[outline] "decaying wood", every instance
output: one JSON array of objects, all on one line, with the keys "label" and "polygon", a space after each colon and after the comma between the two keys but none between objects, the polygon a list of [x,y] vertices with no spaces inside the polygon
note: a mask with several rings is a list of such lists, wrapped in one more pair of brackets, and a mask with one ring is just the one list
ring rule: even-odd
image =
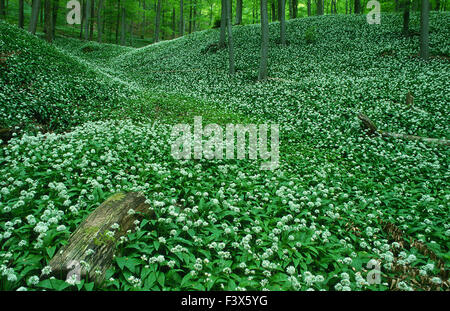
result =
[{"label": "decaying wood", "polygon": [[450,141],[445,139],[440,139],[424,137],[411,135],[394,133],[378,130],[375,124],[365,114],[361,113],[357,116],[362,122],[362,128],[366,130],[370,135],[378,134],[382,136],[387,137],[397,138],[409,140],[417,140],[445,145],[450,145]]},{"label": "decaying wood", "polygon": [[0,144],[5,144],[13,137],[13,133],[14,133],[13,129],[9,128],[3,128],[1,129],[0,130]]},{"label": "decaying wood", "polygon": [[[91,213],[78,227],[71,235],[66,245],[59,250],[51,260],[49,264],[55,277],[65,280],[73,271],[77,270],[75,274],[83,279],[87,278],[99,285],[103,282],[107,269],[111,266],[115,249],[116,242],[129,230],[133,230],[135,220],[146,215],[151,217],[154,214],[149,205],[145,203],[146,198],[142,194],[134,192],[128,193],[118,193],[111,196]],[[113,228],[118,225],[118,229]],[[111,236],[111,232],[115,233]]]},{"label": "decaying wood", "polygon": [[358,117],[362,122],[362,127],[369,133],[367,134],[373,135],[377,133],[378,131],[376,126],[375,125],[365,114],[361,113],[358,116]]}]

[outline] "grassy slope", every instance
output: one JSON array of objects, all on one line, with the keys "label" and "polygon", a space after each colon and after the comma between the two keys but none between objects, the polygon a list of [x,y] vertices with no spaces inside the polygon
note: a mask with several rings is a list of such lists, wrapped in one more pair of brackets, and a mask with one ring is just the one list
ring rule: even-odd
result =
[{"label": "grassy slope", "polygon": [[[448,149],[411,142],[364,138],[354,117],[357,111],[364,111],[384,129],[436,137],[448,136],[448,85],[449,60],[437,59],[425,63],[408,56],[417,52],[417,37],[403,38],[399,35],[400,15],[383,15],[382,26],[367,25],[363,17],[344,16],[295,20],[288,23],[289,46],[284,49],[271,42],[270,76],[278,79],[263,84],[253,81],[258,72],[258,26],[234,27],[238,74],[230,79],[226,73],[227,51],[203,53],[204,48],[217,40],[218,32],[211,30],[140,49],[131,49],[89,43],[95,50],[82,52],[86,44],[62,39],[55,43],[68,51],[78,64],[91,64],[97,72],[115,77],[125,85],[136,85],[141,94],[138,101],[133,101],[137,118],[144,123],[133,124],[127,121],[87,123],[64,135],[28,137],[11,141],[12,148],[5,150],[5,170],[0,172],[9,180],[2,183],[4,232],[15,234],[3,245],[2,254],[12,252],[19,257],[38,261],[34,269],[42,268],[48,260],[47,247],[58,246],[86,213],[104,199],[107,194],[122,189],[144,191],[156,207],[162,202],[170,208],[157,208],[158,218],[167,220],[140,225],[147,235],[135,234],[120,252],[137,264],[132,270],[115,265],[114,280],[106,288],[128,289],[134,284],[128,280],[131,274],[141,279],[141,286],[148,289],[161,289],[160,275],[165,274],[164,289],[234,289],[238,286],[250,289],[338,289],[347,286],[343,272],[350,274],[351,289],[359,289],[357,274],[370,258],[410,258],[403,264],[423,269],[431,260],[413,247],[400,252],[375,218],[389,220],[405,230],[406,235],[421,239],[448,264],[448,170]],[[159,120],[165,123],[188,121],[201,113],[205,122],[280,122],[282,168],[275,172],[264,172],[252,161],[173,161],[168,146],[170,127],[149,121]],[[64,216],[54,216],[68,228],[59,232],[47,216],[41,219],[50,226],[45,236],[28,255],[28,248],[17,248],[19,240],[34,241],[38,237],[31,224],[6,226],[6,220],[42,215],[46,209],[48,214],[64,211]],[[432,15],[431,47],[434,54],[448,54],[449,14]],[[165,265],[146,267],[142,254],[152,259],[161,254],[176,264],[169,274]],[[26,270],[14,260],[19,280],[4,286],[15,288],[24,284],[35,270]],[[417,105],[424,113],[410,110],[401,103],[407,90],[414,93]],[[196,258],[208,259],[201,270],[213,276],[186,277],[195,269]],[[304,31],[312,26],[316,27],[317,41],[309,46],[304,41]],[[211,247],[213,241],[224,242],[231,257]],[[295,281],[288,278],[286,268],[291,265],[296,268]],[[181,202],[188,210],[172,210],[172,202]],[[253,278],[246,277],[242,262],[255,273]],[[400,276],[383,265],[383,271],[390,277]],[[154,241],[163,236],[168,242],[157,247]],[[178,245],[188,248],[188,253],[172,251]],[[66,158],[64,162],[52,162],[53,154]],[[272,39],[277,37],[277,24],[271,24]],[[418,16],[412,16],[412,28],[418,28]],[[28,192],[36,192],[37,200],[30,200]],[[406,280],[401,289],[416,285]],[[192,224],[199,221],[208,222],[204,227]],[[396,55],[383,57],[379,55],[391,51]],[[428,275],[438,276],[436,266]],[[20,159],[25,165],[16,165],[13,159]],[[33,179],[29,187],[24,184],[26,178]],[[382,285],[362,288],[387,289]],[[227,266],[233,273],[224,276]],[[311,277],[307,271],[325,279]],[[419,259],[409,262],[412,254]],[[41,154],[52,156],[39,160]],[[266,266],[265,259],[276,266]],[[171,222],[176,214],[182,218]]]}]

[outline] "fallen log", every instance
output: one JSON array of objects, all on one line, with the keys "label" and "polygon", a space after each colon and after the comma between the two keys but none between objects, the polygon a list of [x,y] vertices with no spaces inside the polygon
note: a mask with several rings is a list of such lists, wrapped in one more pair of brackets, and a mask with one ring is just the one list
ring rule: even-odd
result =
[{"label": "fallen log", "polygon": [[398,138],[402,139],[411,140],[417,140],[434,143],[445,145],[450,145],[450,141],[445,139],[440,139],[424,137],[412,135],[393,133],[384,131],[377,129],[376,125],[365,114],[361,113],[358,116],[362,123],[362,128],[366,130],[371,136],[377,134],[386,137]]},{"label": "fallen log", "polygon": [[76,280],[87,279],[94,282],[99,286],[104,280],[107,269],[112,265],[116,242],[130,230],[134,228],[134,221],[145,216],[152,216],[153,212],[148,204],[145,203],[146,198],[142,194],[134,192],[126,193],[121,192],[111,196],[91,213],[78,227],[70,236],[67,244],[60,249],[51,260],[49,264],[52,269],[52,275],[58,278],[67,280],[70,276],[75,275]]}]

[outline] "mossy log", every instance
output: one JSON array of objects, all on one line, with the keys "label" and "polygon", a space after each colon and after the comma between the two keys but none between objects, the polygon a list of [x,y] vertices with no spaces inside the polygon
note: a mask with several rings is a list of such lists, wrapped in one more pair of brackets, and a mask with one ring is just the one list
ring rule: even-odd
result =
[{"label": "mossy log", "polygon": [[106,272],[112,263],[116,244],[120,237],[126,235],[128,230],[133,230],[135,221],[145,216],[150,217],[154,215],[149,205],[145,203],[146,198],[142,194],[134,192],[127,193],[118,193],[111,196],[91,213],[88,216],[69,237],[68,243],[59,250],[51,260],[49,264],[52,269],[52,275],[60,279],[65,280],[74,273],[77,279],[87,279],[94,282],[99,286],[104,280]]},{"label": "mossy log", "polygon": [[368,118],[365,114],[361,113],[358,116],[362,123],[361,124],[362,128],[367,131],[371,135],[378,134],[382,136],[387,137],[397,138],[409,140],[417,140],[445,145],[450,145],[450,141],[445,139],[440,139],[424,137],[411,135],[394,133],[378,130],[376,126],[373,121]]}]

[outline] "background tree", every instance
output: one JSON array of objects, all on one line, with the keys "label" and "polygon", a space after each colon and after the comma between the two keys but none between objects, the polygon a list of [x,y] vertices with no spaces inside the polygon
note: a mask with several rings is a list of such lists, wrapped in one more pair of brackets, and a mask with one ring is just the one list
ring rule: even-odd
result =
[{"label": "background tree", "polygon": [[236,25],[238,25],[242,24],[242,16],[243,4],[243,0],[236,0],[236,22],[235,20]]},{"label": "background tree", "polygon": [[404,4],[403,21],[403,34],[407,35],[409,33],[409,29],[410,11],[410,0],[404,0]]},{"label": "background tree", "polygon": [[156,14],[155,27],[154,42],[158,42],[159,40],[160,25],[161,11],[161,0],[157,0],[157,7]]},{"label": "background tree", "polygon": [[421,15],[420,22],[421,26],[420,35],[420,57],[426,61],[429,57],[429,13],[430,5],[429,0],[422,0]]},{"label": "background tree", "polygon": [[280,37],[281,45],[285,46],[286,44],[286,33],[285,14],[285,0],[280,0],[281,13],[280,24]]},{"label": "background tree", "polygon": [[19,14],[18,25],[20,28],[24,28],[24,0],[19,0]]},{"label": "background tree", "polygon": [[227,28],[228,40],[229,60],[229,73],[233,75],[235,73],[234,54],[234,48],[232,32],[232,25],[231,21],[232,15],[232,0],[225,0],[226,10]]},{"label": "background tree", "polygon": [[262,81],[267,79],[268,71],[268,56],[269,34],[268,14],[267,5],[267,0],[260,0],[260,4],[261,26],[261,53],[258,80]]},{"label": "background tree", "polygon": [[360,0],[354,0],[354,13],[357,14],[361,14],[361,4]]},{"label": "background tree", "polygon": [[29,27],[29,32],[31,32],[33,34],[37,33],[36,32],[37,26],[40,10],[41,4],[41,0],[33,0],[32,5],[32,9]]}]

